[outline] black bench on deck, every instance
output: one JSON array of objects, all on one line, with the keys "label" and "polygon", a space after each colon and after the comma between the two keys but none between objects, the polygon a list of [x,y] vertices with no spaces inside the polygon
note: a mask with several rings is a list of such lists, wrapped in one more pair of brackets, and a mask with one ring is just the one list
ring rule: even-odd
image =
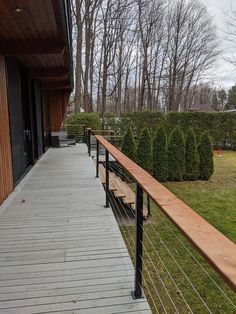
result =
[{"label": "black bench on deck", "polygon": [[63,145],[69,145],[67,146],[74,145],[74,146],[76,145],[76,141],[74,135],[68,135],[67,132],[63,131],[59,131],[61,132],[52,132],[51,135],[51,143],[52,147],[57,147],[57,148]]}]

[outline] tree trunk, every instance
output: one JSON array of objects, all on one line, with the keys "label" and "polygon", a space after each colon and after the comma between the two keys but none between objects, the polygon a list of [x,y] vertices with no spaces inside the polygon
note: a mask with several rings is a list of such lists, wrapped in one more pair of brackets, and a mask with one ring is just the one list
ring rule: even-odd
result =
[{"label": "tree trunk", "polygon": [[81,9],[81,0],[77,0],[76,3],[76,17],[77,33],[77,37],[76,44],[77,42],[76,53],[76,68],[75,79],[76,77],[75,84],[75,106],[74,111],[76,112],[80,112],[81,107],[82,89],[82,84],[81,80],[82,72],[82,42],[83,44],[82,35],[82,30]]}]

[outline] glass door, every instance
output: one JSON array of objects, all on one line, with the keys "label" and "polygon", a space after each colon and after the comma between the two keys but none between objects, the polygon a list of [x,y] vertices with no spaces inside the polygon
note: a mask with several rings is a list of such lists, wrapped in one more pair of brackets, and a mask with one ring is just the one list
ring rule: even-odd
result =
[{"label": "glass door", "polygon": [[32,143],[32,134],[31,113],[30,105],[29,92],[29,87],[30,89],[29,83],[28,76],[25,70],[21,68],[21,92],[22,106],[22,110],[23,134],[24,150],[24,154],[25,168],[29,167],[28,166],[33,164]]}]

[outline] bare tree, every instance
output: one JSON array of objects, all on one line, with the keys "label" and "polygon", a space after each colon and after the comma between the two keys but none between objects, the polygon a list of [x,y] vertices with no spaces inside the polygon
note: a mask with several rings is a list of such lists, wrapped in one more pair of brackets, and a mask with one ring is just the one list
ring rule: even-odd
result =
[{"label": "bare tree", "polygon": [[207,71],[214,61],[217,55],[217,47],[215,29],[212,25],[211,21],[208,17],[207,10],[200,2],[193,0],[180,0],[175,3],[173,3],[169,18],[170,24],[170,42],[167,60],[168,64],[168,69],[167,74],[168,78],[169,92],[168,110],[187,110],[187,105],[185,102],[188,95],[189,89],[198,79],[200,75]]},{"label": "bare tree", "polygon": [[192,88],[200,82],[204,74],[213,63],[217,55],[217,50],[215,29],[205,7],[197,0],[94,0],[76,0],[75,8],[77,44],[76,63],[76,111],[81,105],[85,111],[97,110],[101,115],[103,120],[107,111],[113,111],[117,115],[124,111],[132,111],[145,109],[152,110],[188,110],[190,106],[189,101]]},{"label": "bare tree", "polygon": [[[84,57],[85,55],[84,68],[84,87],[83,104],[85,111],[90,112],[93,110],[92,98],[92,94],[89,93],[89,84],[89,82],[91,86],[93,81],[91,72],[93,68],[93,64],[94,42],[94,34],[96,25],[94,29],[94,17],[96,13],[96,10],[98,10],[101,3],[101,0],[84,0],[85,14],[84,12],[85,34],[85,52]],[[91,92],[93,90],[91,89],[90,89]]]},{"label": "bare tree", "polygon": [[82,80],[81,82],[82,74],[82,47],[83,41],[82,28],[83,24],[82,11],[83,0],[74,0],[76,1],[72,3],[73,20],[74,19],[76,28],[74,26],[75,32],[75,38],[76,44],[75,42],[76,50],[75,71],[75,101],[74,99],[75,105],[75,112],[79,112],[81,107],[82,97]]},{"label": "bare tree", "polygon": [[226,14],[226,21],[227,31],[225,32],[229,43],[232,48],[232,50],[230,50],[227,57],[226,56],[226,61],[230,62],[232,65],[236,67],[236,56],[235,52],[236,46],[236,10],[234,10],[231,12]]}]

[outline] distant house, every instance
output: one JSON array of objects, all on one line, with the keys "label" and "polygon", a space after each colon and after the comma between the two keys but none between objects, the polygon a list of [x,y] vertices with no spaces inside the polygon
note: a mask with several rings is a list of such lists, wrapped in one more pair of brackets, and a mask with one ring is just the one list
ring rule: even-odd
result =
[{"label": "distant house", "polygon": [[197,105],[192,105],[189,110],[189,111],[196,112],[215,112],[217,111],[213,109],[215,108],[212,108],[211,104],[199,104]]},{"label": "distant house", "polygon": [[236,112],[236,109],[230,109],[232,110],[227,110],[223,112]]}]

